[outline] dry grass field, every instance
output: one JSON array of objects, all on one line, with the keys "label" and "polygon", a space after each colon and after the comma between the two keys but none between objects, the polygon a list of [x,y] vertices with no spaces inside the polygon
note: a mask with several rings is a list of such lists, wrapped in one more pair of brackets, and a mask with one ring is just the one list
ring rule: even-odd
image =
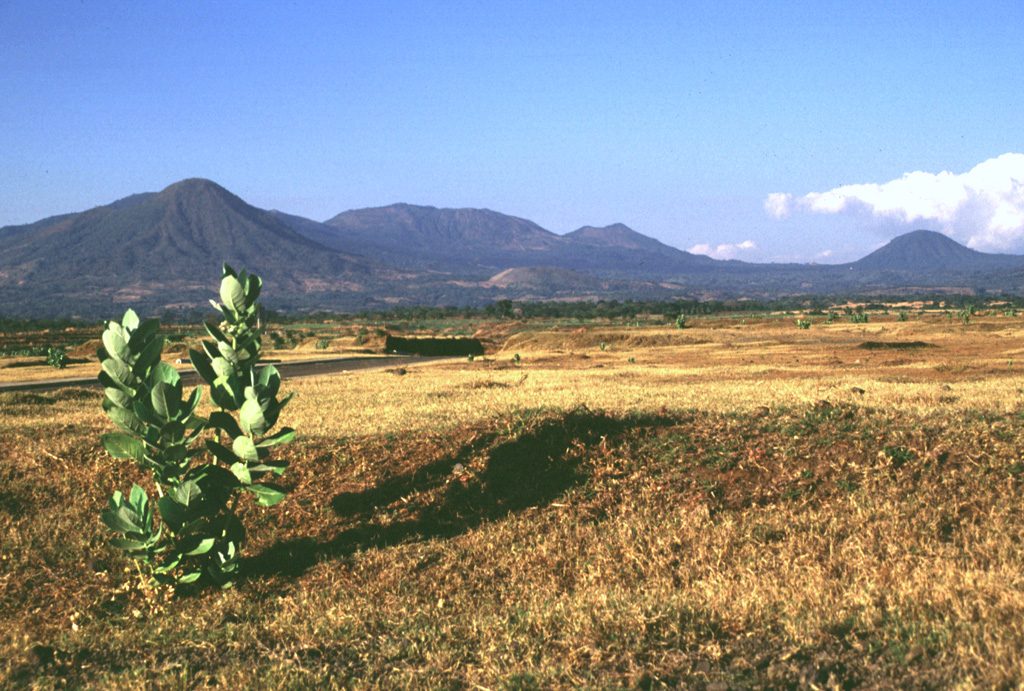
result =
[{"label": "dry grass field", "polygon": [[233,590],[155,590],[111,547],[97,514],[112,492],[146,480],[143,473],[103,452],[98,435],[111,429],[96,392],[66,389],[50,394],[6,393],[0,402],[0,687],[182,689],[205,688],[695,689],[1018,688],[1024,681],[1024,459],[1024,319],[992,313],[961,320],[914,312],[906,322],[884,314],[857,325],[844,318],[798,330],[794,317],[692,320],[688,328],[587,326],[511,331],[500,323],[479,333],[495,346],[483,357],[285,382],[298,393],[281,422],[298,429],[301,440],[285,448],[289,497],[274,509],[245,508],[250,532],[242,580]]}]

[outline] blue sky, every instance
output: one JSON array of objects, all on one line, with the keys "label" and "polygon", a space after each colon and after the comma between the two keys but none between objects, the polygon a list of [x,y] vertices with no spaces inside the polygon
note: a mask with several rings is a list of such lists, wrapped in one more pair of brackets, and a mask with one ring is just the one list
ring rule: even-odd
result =
[{"label": "blue sky", "polygon": [[100,205],[136,192],[156,191],[186,177],[208,177],[257,206],[324,220],[344,210],[402,202],[447,207],[483,207],[532,220],[555,233],[618,222],[677,247],[753,261],[844,261],[860,257],[899,233],[923,227],[942,231],[980,250],[1024,252],[1024,2],[737,2],[310,2],[61,2],[6,0],[0,11],[0,227]]}]

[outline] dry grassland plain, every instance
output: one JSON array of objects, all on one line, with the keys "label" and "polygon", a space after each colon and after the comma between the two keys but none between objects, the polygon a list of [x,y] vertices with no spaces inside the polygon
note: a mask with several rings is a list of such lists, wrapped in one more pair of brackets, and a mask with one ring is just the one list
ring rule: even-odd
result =
[{"label": "dry grassland plain", "polygon": [[302,439],[286,448],[288,499],[273,510],[245,507],[250,533],[243,580],[232,591],[154,591],[110,546],[97,514],[112,491],[147,481],[143,473],[104,454],[98,436],[110,428],[95,392],[67,389],[50,394],[0,394],[0,685],[34,688],[439,688],[484,689],[609,688],[1014,688],[1024,682],[1024,581],[1021,442],[1024,435],[1024,319],[994,313],[961,320],[915,312],[907,322],[883,314],[857,325],[844,318],[798,330],[794,317],[696,320],[689,326],[531,328],[503,336],[487,356],[285,382],[298,395],[281,417]]}]

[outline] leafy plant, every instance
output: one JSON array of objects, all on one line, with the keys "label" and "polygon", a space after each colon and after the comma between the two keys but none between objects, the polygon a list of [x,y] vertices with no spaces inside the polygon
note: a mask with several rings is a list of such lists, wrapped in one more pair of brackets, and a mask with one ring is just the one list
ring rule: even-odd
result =
[{"label": "leafy plant", "polygon": [[599,343],[599,346],[601,351],[605,351],[607,347],[607,343],[603,341]]},{"label": "leafy plant", "polygon": [[[142,321],[129,309],[120,323],[111,321],[105,329],[99,355],[103,368],[99,378],[105,389],[104,409],[120,431],[101,436],[102,444],[114,458],[129,458],[152,472],[158,496],[155,513],[146,490],[134,484],[127,498],[116,491],[100,519],[120,536],[111,543],[148,567],[156,584],[188,583],[203,578],[222,587],[229,587],[237,574],[239,554],[247,533],[235,512],[242,493],[251,493],[259,505],[272,506],[283,499],[286,491],[267,480],[283,474],[288,462],[268,459],[271,447],[291,441],[296,432],[288,427],[269,434],[291,396],[277,400],[281,379],[274,366],[255,367],[260,355],[262,328],[259,322],[261,280],[255,274],[237,273],[225,263],[220,291],[221,303],[210,301],[223,316],[221,325],[205,324],[212,341],[202,341],[202,351],[189,350],[193,365],[210,387],[211,400],[219,408],[204,419],[196,413],[203,391],[199,386],[184,400],[182,383],[176,369],[161,361],[164,342],[156,319]],[[214,435],[203,443],[209,454],[198,460],[200,436],[208,430]]]},{"label": "leafy plant", "polygon": [[850,323],[859,324],[868,323],[869,319],[866,313],[859,312],[850,315]]},{"label": "leafy plant", "polygon": [[60,369],[66,368],[69,360],[63,347],[57,346],[50,346],[47,351],[47,365],[53,368]]},{"label": "leafy plant", "polygon": [[515,353],[512,359],[515,364],[519,364],[521,361],[521,357],[519,353]]},{"label": "leafy plant", "polygon": [[677,329],[681,329],[685,328],[686,324],[686,318],[684,314],[679,314],[675,321],[675,325]]},{"label": "leafy plant", "polygon": [[810,328],[813,322],[809,320],[802,320],[798,319],[796,322],[797,328],[805,330]]},{"label": "leafy plant", "polygon": [[315,345],[316,349],[321,350],[326,350],[330,345],[330,339],[326,338],[318,339]]},{"label": "leafy plant", "polygon": [[908,321],[908,317],[906,312],[904,311],[899,311],[897,314],[897,322],[904,322]]},{"label": "leafy plant", "polygon": [[0,349],[0,356],[9,357],[34,357],[47,356],[49,352],[50,348],[46,346],[25,346],[27,347],[16,348]]}]

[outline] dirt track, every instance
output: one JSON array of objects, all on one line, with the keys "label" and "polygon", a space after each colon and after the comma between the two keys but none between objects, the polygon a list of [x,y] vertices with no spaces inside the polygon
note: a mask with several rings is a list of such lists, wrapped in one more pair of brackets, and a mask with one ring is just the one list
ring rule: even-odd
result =
[{"label": "dirt track", "polygon": [[[388,357],[373,357],[337,358],[288,362],[268,362],[276,367],[284,379],[293,379],[325,375],[348,371],[414,364],[446,359],[450,358],[439,356],[392,356]],[[90,388],[102,388],[95,377],[88,378],[73,378],[18,382],[0,384],[0,393],[15,391],[50,391],[67,387]],[[194,385],[201,382],[196,370],[185,370],[180,372],[182,382],[186,385]]]}]

